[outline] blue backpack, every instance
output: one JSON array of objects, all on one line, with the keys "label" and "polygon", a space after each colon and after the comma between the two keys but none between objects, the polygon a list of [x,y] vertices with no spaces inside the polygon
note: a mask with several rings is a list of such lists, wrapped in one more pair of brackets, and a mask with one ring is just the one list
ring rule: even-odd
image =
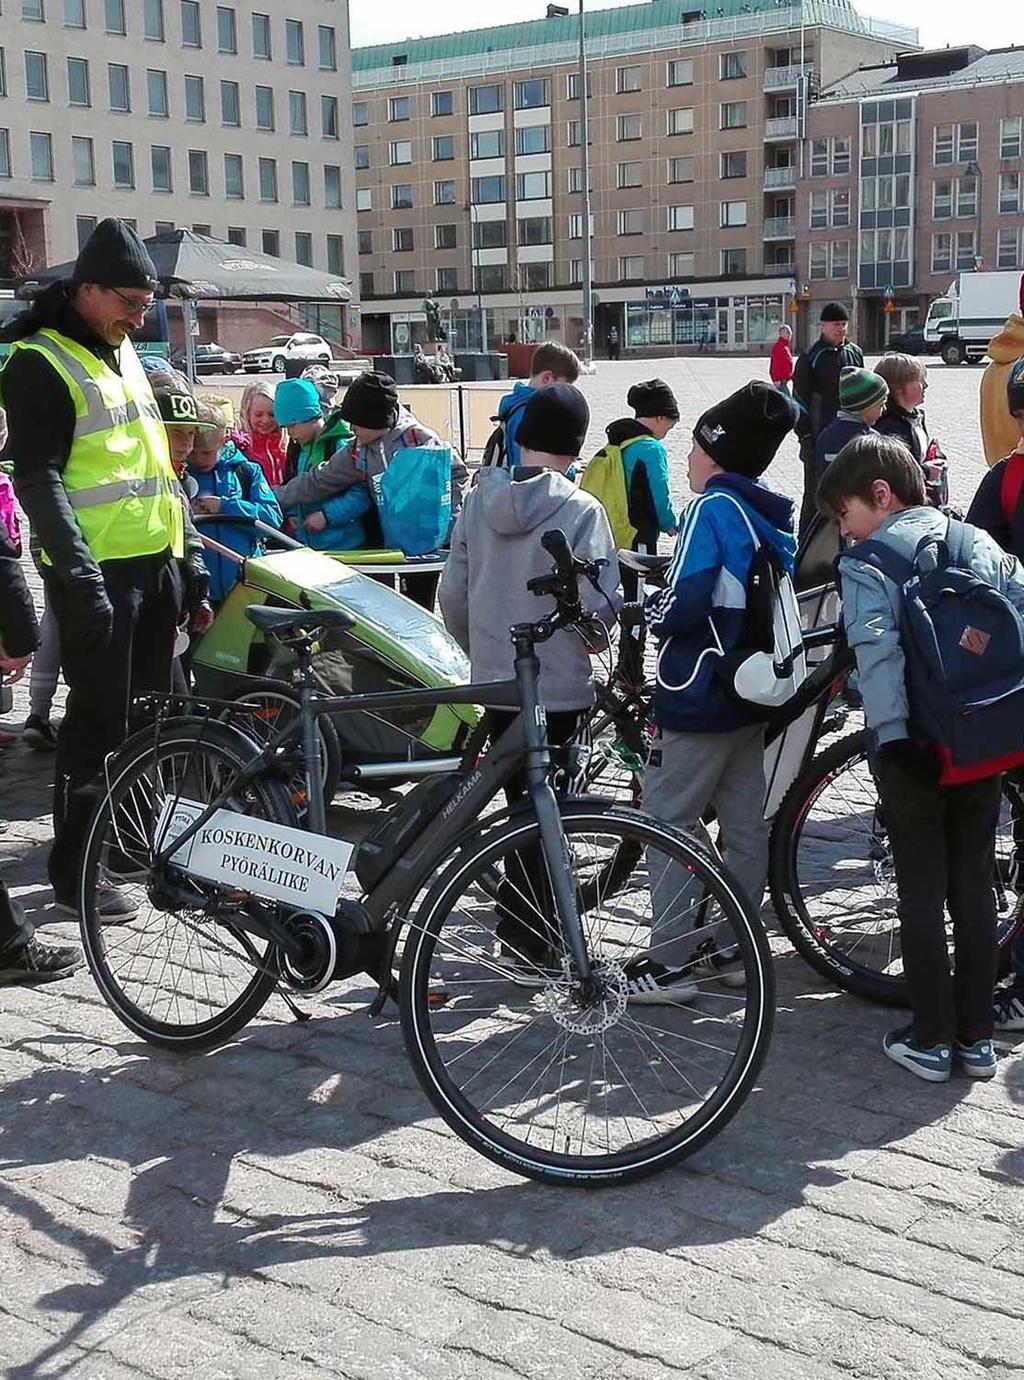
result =
[{"label": "blue backpack", "polygon": [[942,784],[951,785],[981,779],[1024,763],[1024,620],[1007,598],[970,569],[976,529],[950,518],[945,539],[925,537],[909,560],[880,541],[869,539],[844,554],[874,566],[901,588],[900,640],[905,659],[911,733],[937,750],[942,763]]}]

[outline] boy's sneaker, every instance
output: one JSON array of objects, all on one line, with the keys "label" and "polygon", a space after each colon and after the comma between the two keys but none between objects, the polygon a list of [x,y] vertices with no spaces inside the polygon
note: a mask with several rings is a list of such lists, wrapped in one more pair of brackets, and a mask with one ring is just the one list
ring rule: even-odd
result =
[{"label": "boy's sneaker", "polygon": [[983,1039],[967,1044],[958,1040],[954,1043],[953,1052],[954,1058],[964,1073],[970,1077],[984,1079],[992,1078],[996,1072],[996,1055],[991,1039]]},{"label": "boy's sneaker", "polygon": [[698,994],[698,988],[691,975],[691,966],[673,967],[660,964],[646,956],[639,956],[626,962],[624,969],[627,980],[627,1001],[640,1005],[679,1005],[691,1003]]},{"label": "boy's sneaker", "polygon": [[695,981],[715,979],[724,986],[734,989],[746,988],[746,978],[744,965],[736,952],[724,952],[717,950],[711,945],[704,945],[690,968],[690,975]]},{"label": "boy's sneaker", "polygon": [[1024,985],[1016,982],[1012,987],[997,990],[994,997],[993,1012],[994,1025],[997,1031],[1024,1031]]},{"label": "boy's sneaker", "polygon": [[27,944],[15,950],[0,952],[0,985],[36,985],[63,979],[73,974],[82,965],[83,955],[78,947],[49,945],[33,937]]},{"label": "boy's sneaker", "polygon": [[[97,915],[101,923],[125,923],[135,918],[138,913],[138,907],[116,887],[105,886],[99,888],[94,896]],[[55,894],[54,907],[58,912],[76,919],[80,919],[80,909],[76,898],[61,898]]]},{"label": "boy's sneaker", "polygon": [[498,922],[495,931],[499,941],[499,956],[520,972],[536,976],[557,970],[559,966],[552,947],[534,929],[511,917],[503,916]]},{"label": "boy's sneaker", "polygon": [[913,1038],[913,1025],[888,1032],[883,1039],[883,1049],[887,1056],[895,1062],[926,1081],[939,1082],[948,1081],[951,1075],[952,1057],[951,1046],[947,1043],[929,1047],[920,1044]]},{"label": "boy's sneaker", "polygon": [[30,714],[26,720],[22,735],[29,748],[38,752],[52,752],[56,750],[57,740],[56,731],[51,723],[38,715]]}]

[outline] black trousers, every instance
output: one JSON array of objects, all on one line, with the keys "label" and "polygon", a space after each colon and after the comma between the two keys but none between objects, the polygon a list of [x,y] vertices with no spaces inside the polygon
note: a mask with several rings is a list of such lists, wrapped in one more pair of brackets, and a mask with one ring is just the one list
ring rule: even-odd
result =
[{"label": "black trousers", "polygon": [[105,757],[125,740],[131,697],[154,690],[171,690],[173,650],[182,596],[181,580],[176,562],[166,554],[108,562],[101,567],[114,616],[110,642],[99,651],[94,644],[83,643],[67,593],[51,572],[45,576],[48,596],[59,626],[62,668],[69,691],[65,714],[58,733],[54,790],[54,841],[48,864],[51,885],[60,899],[76,896],[85,837]]},{"label": "black trousers", "polygon": [[798,537],[802,539],[817,512],[816,494],[821,475],[815,456],[815,439],[808,435],[800,439],[799,447],[804,477],[804,487],[798,526]]},{"label": "black trousers", "polygon": [[[998,775],[976,783],[950,787],[922,782],[882,756],[875,769],[896,872],[904,969],[911,995],[915,1036],[926,1047],[959,1039],[968,1043],[992,1036],[992,997],[997,961],[995,896],[993,888],[995,833],[1000,809],[1001,779]],[[953,926],[954,962],[950,972],[944,910],[947,906]]]},{"label": "black trousers", "polygon": [[0,880],[0,954],[22,948],[29,942],[35,930],[25,916],[20,903],[10,896],[6,884]]}]

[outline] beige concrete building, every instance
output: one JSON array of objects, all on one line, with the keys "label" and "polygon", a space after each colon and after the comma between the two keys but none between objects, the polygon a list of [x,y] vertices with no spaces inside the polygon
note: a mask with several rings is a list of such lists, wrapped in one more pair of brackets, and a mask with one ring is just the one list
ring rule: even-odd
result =
[{"label": "beige concrete building", "polygon": [[[143,236],[171,227],[188,227],[245,246],[356,278],[347,0],[294,0],[220,4],[207,0],[4,0],[0,22],[0,279],[71,258],[98,219],[113,214],[132,222]],[[248,310],[213,324],[226,346],[243,347],[265,336],[268,326],[286,330],[289,316],[260,318]],[[352,326],[337,307],[324,309],[321,325],[336,338]],[[207,319],[203,338],[214,334]]]},{"label": "beige concrete building", "polygon": [[[820,86],[915,43],[915,32],[861,18],[846,0],[810,0],[792,6],[768,0],[727,0],[708,11],[667,0],[587,13],[596,345],[601,351],[613,326],[629,352],[692,348],[761,349],[787,311],[795,272],[796,203],[808,102]],[[519,339],[580,342],[583,213],[577,19],[551,6],[548,19],[360,49],[353,52],[353,106],[359,270],[365,345],[400,352],[423,334],[422,298],[431,290],[452,322],[457,346],[479,341],[481,316],[489,346],[514,332]]]},{"label": "beige concrete building", "polygon": [[[863,68],[822,91],[807,116],[807,173],[797,197],[797,258],[807,330],[813,330],[820,302],[836,297],[849,300],[854,311],[856,336],[869,348],[880,348],[888,336],[923,319],[929,301],[943,294],[959,271],[1024,269],[1024,49],[988,50],[966,47],[903,54],[896,60]],[[887,297],[895,310],[883,310]]]}]

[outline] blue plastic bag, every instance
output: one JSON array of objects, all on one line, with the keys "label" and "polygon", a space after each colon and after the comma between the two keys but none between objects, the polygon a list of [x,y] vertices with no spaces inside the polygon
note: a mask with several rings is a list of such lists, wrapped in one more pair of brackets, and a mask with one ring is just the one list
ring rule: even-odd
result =
[{"label": "blue plastic bag", "polygon": [[381,474],[373,477],[372,484],[385,546],[399,549],[409,556],[423,555],[436,550],[446,542],[451,522],[451,452],[449,448],[410,446],[398,451]]}]

